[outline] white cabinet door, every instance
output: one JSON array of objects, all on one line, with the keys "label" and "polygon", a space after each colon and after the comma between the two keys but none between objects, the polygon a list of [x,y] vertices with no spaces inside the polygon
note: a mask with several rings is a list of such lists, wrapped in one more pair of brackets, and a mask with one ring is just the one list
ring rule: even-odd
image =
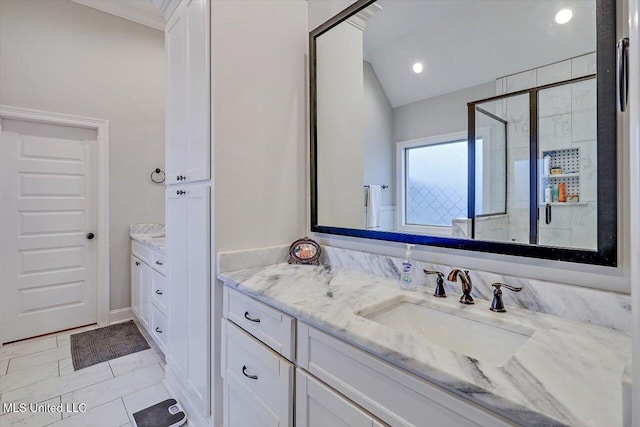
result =
[{"label": "white cabinet door", "polygon": [[142,265],[142,261],[136,257],[132,255],[131,258],[131,304],[132,310],[136,317],[140,320],[140,280]]},{"label": "white cabinet door", "polygon": [[149,331],[150,327],[150,297],[151,275],[151,269],[146,263],[141,263],[139,267],[140,274],[139,281],[139,288],[140,314],[139,319],[146,330]]},{"label": "white cabinet door", "polygon": [[167,282],[168,293],[171,297],[168,303],[168,331],[167,356],[168,368],[172,370],[180,382],[180,386],[188,396],[190,402],[206,416],[209,411],[210,369],[210,317],[209,313],[210,301],[210,190],[208,186],[193,186],[181,187],[175,186],[166,191],[166,222],[168,271]]},{"label": "white cabinet door", "polygon": [[184,14],[176,12],[172,16],[166,27],[165,36],[167,77],[166,112],[166,183],[170,185],[181,181],[176,178],[185,174],[187,163],[187,116],[188,112],[187,105],[188,100],[187,89],[187,72],[186,68],[187,48],[187,20]]},{"label": "white cabinet door", "polygon": [[275,353],[231,322],[222,320],[222,364],[221,369],[224,382],[223,387],[223,425],[227,427],[284,427],[293,425],[293,379],[294,367],[290,362]]},{"label": "white cabinet door", "polygon": [[333,390],[313,378],[300,369],[296,369],[296,427],[303,427],[377,427],[383,425],[370,415]]},{"label": "white cabinet door", "polygon": [[[199,186],[186,189],[187,218],[187,274],[186,289],[182,289],[185,310],[182,314],[186,319],[186,328],[181,332],[188,335],[187,342],[187,355],[185,375],[184,379],[194,399],[197,399],[197,406],[202,409],[203,413],[208,413],[209,408],[210,370],[210,317],[209,313],[210,301],[210,188],[206,186]],[[176,294],[171,290],[171,296]]]},{"label": "white cabinet door", "polygon": [[168,303],[169,327],[169,333],[166,356],[168,365],[174,370],[179,378],[184,378],[183,369],[186,365],[187,337],[186,331],[187,325],[185,293],[187,276],[187,205],[181,189],[173,188],[166,190],[165,206],[166,214],[166,253],[169,264],[167,271],[167,287],[172,297]]},{"label": "white cabinet door", "polygon": [[182,2],[167,24],[165,35],[167,75],[166,146],[166,184],[172,184],[205,180],[210,179],[210,151],[209,124],[210,120],[209,21],[208,0],[190,0]]},{"label": "white cabinet door", "polygon": [[132,310],[139,320],[144,328],[148,330],[149,328],[149,292],[151,276],[150,275],[151,270],[150,267],[137,257],[131,255],[131,302]]},{"label": "white cabinet door", "polygon": [[188,42],[187,49],[187,79],[188,113],[187,119],[188,129],[188,150],[186,170],[186,182],[208,180],[210,176],[210,77],[209,69],[210,65],[209,56],[210,52],[209,43],[209,15],[208,0],[189,0],[186,9]]}]

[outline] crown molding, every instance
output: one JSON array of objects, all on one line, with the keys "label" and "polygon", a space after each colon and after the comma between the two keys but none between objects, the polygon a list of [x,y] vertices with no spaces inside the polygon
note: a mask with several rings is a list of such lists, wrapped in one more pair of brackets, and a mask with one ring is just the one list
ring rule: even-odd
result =
[{"label": "crown molding", "polygon": [[361,10],[349,18],[346,21],[355,27],[363,31],[364,31],[367,21],[373,17],[377,12],[383,9],[381,6],[376,3],[374,3],[369,6]]},{"label": "crown molding", "polygon": [[180,0],[147,0],[150,2],[156,7],[162,11],[164,15],[166,22],[169,18],[176,9],[180,2]]}]

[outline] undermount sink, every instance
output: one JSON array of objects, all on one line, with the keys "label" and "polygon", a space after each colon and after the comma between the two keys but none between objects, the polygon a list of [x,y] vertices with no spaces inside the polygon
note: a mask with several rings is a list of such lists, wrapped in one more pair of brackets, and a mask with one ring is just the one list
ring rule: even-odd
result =
[{"label": "undermount sink", "polygon": [[491,323],[491,318],[482,319],[483,316],[474,315],[471,311],[482,308],[466,306],[462,309],[456,309],[424,300],[413,300],[404,297],[389,300],[370,308],[359,311],[358,315],[401,332],[421,337],[431,343],[470,357],[493,366],[503,366],[533,334],[534,330],[516,325],[512,325],[501,320]]}]

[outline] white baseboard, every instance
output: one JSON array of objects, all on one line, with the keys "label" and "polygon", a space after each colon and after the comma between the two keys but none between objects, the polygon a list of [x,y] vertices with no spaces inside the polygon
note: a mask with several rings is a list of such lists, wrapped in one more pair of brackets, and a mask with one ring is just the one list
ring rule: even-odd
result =
[{"label": "white baseboard", "polygon": [[112,324],[134,319],[134,315],[130,307],[122,308],[121,309],[111,310],[109,316],[109,323]]}]

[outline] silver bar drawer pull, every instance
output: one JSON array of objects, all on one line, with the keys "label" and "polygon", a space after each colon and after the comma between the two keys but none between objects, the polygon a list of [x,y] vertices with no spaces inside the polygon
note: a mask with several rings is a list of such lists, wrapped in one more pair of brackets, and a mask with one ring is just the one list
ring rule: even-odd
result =
[{"label": "silver bar drawer pull", "polygon": [[249,312],[245,311],[244,315],[245,319],[246,319],[252,322],[259,323],[260,323],[260,319],[258,318],[254,318],[249,316]]},{"label": "silver bar drawer pull", "polygon": [[247,369],[246,365],[243,365],[242,371],[243,375],[251,379],[256,380],[258,379],[258,375],[254,375],[250,374],[247,373]]}]

